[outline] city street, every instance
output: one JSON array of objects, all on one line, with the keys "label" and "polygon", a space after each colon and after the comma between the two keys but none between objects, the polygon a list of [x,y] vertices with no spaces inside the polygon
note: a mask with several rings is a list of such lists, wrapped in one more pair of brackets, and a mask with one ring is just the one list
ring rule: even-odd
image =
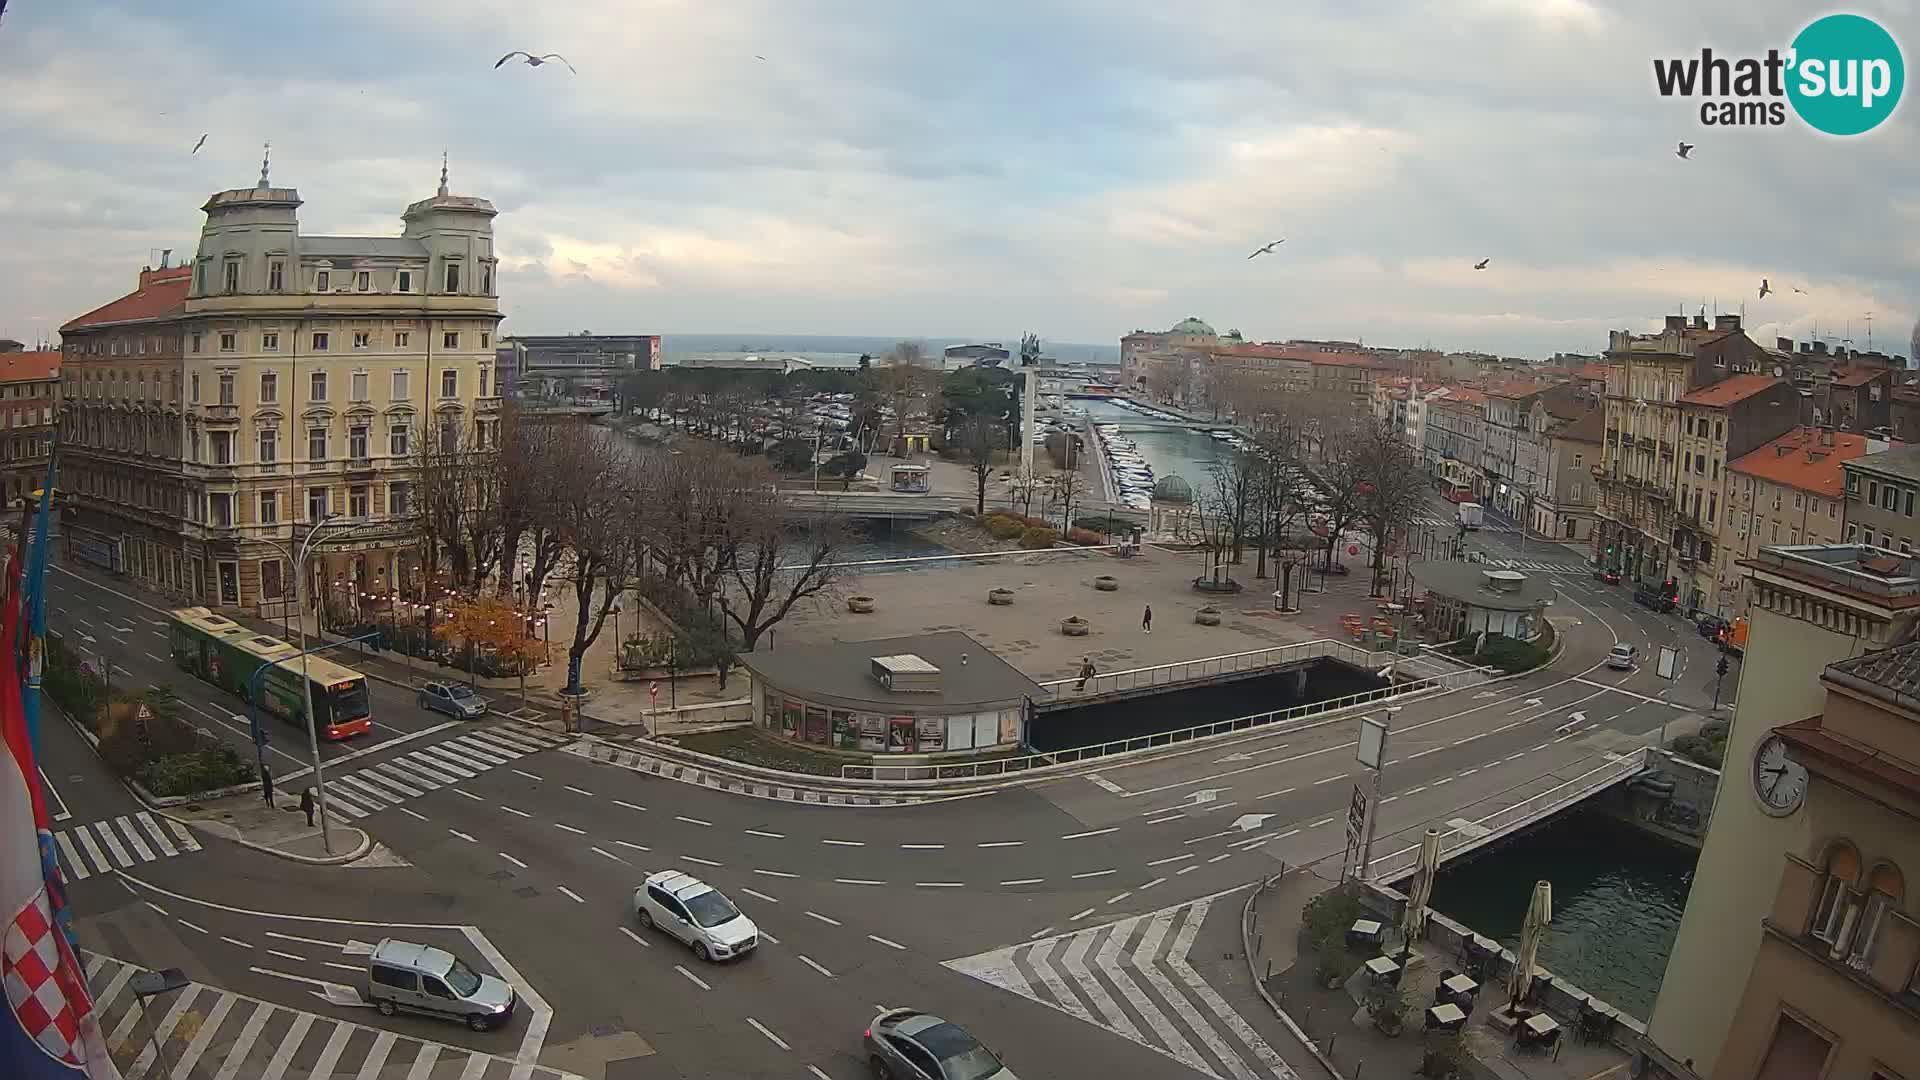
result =
[{"label": "city street", "polygon": [[[122,963],[181,967],[204,989],[184,1013],[224,1033],[208,1036],[193,1076],[215,1077],[221,1063],[338,1061],[426,1066],[419,1076],[533,1075],[530,1065],[605,1077],[863,1075],[859,1030],[878,1009],[911,1004],[965,1023],[1027,1076],[1318,1076],[1318,1068],[1249,991],[1202,957],[1235,952],[1244,889],[1285,864],[1336,873],[1346,805],[1363,772],[1353,756],[1355,720],[1240,738],[979,798],[867,810],[748,798],[589,760],[548,732],[502,721],[450,725],[395,686],[373,683],[375,737],[328,751],[328,784],[338,815],[374,835],[383,857],[345,868],[293,864],[194,830],[194,849],[113,783],[66,724],[47,724],[47,774],[69,817],[56,825],[87,875],[72,874],[82,945],[103,954],[95,982],[110,985]],[[1430,822],[1477,818],[1581,772],[1711,698],[1711,649],[1684,620],[1637,609],[1623,591],[1567,571],[1553,611],[1566,651],[1553,669],[1407,704],[1394,718],[1375,856],[1407,847]],[[388,935],[437,943],[538,993],[552,1012],[483,1034],[426,1019],[383,1019],[357,1004],[357,949]],[[56,570],[52,623],[66,634],[109,625],[117,680],[169,683],[210,727],[246,741],[236,702],[171,668],[149,607],[112,584]],[[762,926],[763,947],[736,963],[701,964],[680,944],[634,923],[630,895],[647,872],[672,865],[717,884]],[[1615,640],[1677,644],[1688,665],[1677,682],[1599,664]],[[1497,558],[1520,559],[1499,530],[1482,530],[1469,544]],[[273,743],[287,778],[305,766],[294,738]],[[1575,565],[1575,556],[1531,542],[1529,556]]]}]

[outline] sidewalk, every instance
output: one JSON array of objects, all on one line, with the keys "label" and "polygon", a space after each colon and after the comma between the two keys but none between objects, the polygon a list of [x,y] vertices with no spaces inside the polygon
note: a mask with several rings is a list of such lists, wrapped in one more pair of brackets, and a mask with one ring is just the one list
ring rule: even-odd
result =
[{"label": "sidewalk", "polygon": [[297,795],[276,790],[274,806],[268,807],[256,792],[230,797],[194,810],[184,807],[168,812],[172,816],[210,834],[302,861],[334,864],[354,861],[368,854],[374,848],[370,837],[363,830],[343,822],[337,810],[330,823],[332,853],[327,852],[316,814],[315,825],[309,827],[302,816]]}]

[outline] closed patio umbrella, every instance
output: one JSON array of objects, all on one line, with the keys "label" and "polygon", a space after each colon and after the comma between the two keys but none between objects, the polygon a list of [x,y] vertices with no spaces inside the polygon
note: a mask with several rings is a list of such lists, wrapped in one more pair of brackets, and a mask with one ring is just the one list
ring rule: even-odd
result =
[{"label": "closed patio umbrella", "polygon": [[1402,923],[1403,938],[1410,948],[1411,942],[1423,938],[1428,914],[1428,909],[1440,863],[1440,831],[1430,827],[1423,836],[1419,859],[1408,897]]},{"label": "closed patio umbrella", "polygon": [[1536,882],[1528,910],[1522,927],[1520,941],[1515,953],[1515,964],[1509,979],[1509,1007],[1517,1010],[1526,999],[1530,988],[1541,942],[1551,921],[1551,883],[1542,879]]}]

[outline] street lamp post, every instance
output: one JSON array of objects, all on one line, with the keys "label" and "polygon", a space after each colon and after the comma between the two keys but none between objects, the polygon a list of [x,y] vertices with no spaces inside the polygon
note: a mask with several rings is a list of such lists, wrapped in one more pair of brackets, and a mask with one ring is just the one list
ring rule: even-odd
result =
[{"label": "street lamp post", "polygon": [[155,1054],[162,1066],[161,1075],[170,1075],[174,1069],[167,1058],[147,1008],[147,999],[184,988],[189,982],[180,968],[169,968],[161,970],[141,972],[133,977],[128,984],[136,999]]}]

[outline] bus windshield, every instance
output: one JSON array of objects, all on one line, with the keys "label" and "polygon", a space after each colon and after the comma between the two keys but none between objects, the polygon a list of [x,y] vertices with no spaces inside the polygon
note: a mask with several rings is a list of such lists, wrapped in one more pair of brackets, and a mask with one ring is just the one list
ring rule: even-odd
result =
[{"label": "bus windshield", "polygon": [[[324,687],[315,683],[316,711],[324,722],[330,725],[342,724],[368,717],[370,713],[369,697],[364,677]],[[319,704],[324,697],[325,705]]]}]

